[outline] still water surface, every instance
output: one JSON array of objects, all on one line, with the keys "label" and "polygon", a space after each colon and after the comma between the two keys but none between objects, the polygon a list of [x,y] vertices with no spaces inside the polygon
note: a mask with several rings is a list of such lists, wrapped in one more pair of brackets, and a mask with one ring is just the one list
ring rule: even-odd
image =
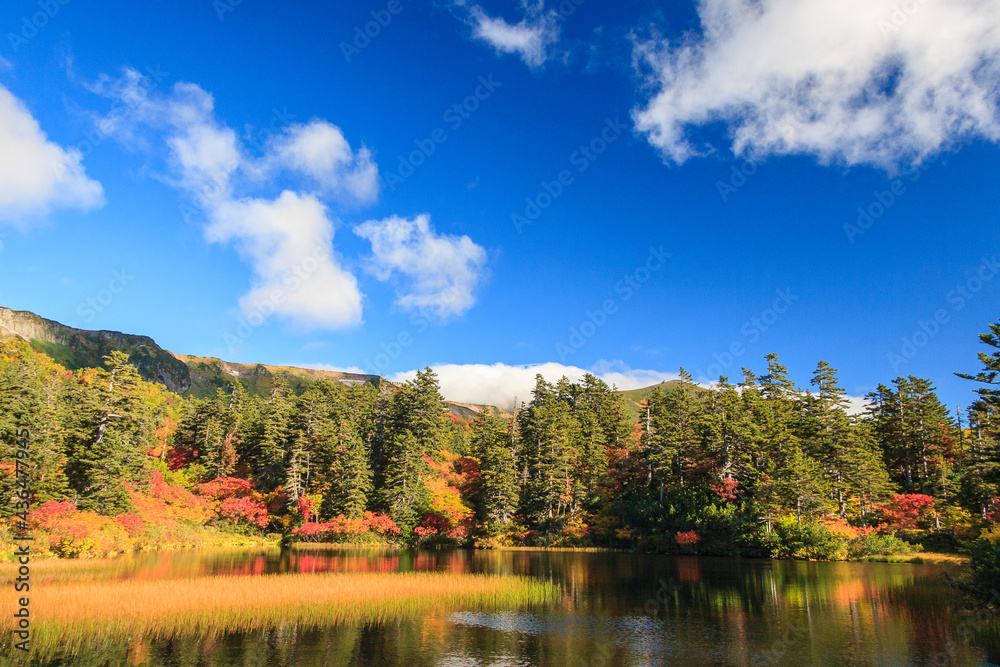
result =
[{"label": "still water surface", "polygon": [[528,611],[485,612],[469,609],[383,624],[344,625],[307,631],[290,626],[248,634],[152,641],[137,639],[129,643],[94,647],[82,654],[61,656],[50,665],[264,666],[366,665],[384,667],[738,665],[988,665],[998,661],[1000,639],[957,609],[939,567],[903,564],[790,562],[600,553],[516,551],[351,551],[316,548],[282,553],[277,550],[218,550],[141,554],[117,561],[98,576],[164,578],[230,574],[381,571],[432,571],[529,575],[559,584],[565,593],[558,602]]}]

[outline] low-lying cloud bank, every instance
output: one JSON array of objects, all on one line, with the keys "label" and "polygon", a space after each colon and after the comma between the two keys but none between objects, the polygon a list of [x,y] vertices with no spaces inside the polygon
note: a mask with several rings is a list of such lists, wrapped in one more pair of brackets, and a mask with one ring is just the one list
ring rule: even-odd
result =
[{"label": "low-lying cloud bank", "polygon": [[[549,382],[554,383],[564,376],[572,382],[580,382],[588,372],[612,386],[624,391],[646,387],[680,378],[678,373],[644,369],[632,369],[622,362],[601,360],[589,369],[552,362],[522,365],[494,364],[439,364],[431,366],[438,377],[441,393],[447,400],[464,403],[493,405],[509,411],[513,407],[515,398],[520,403],[530,402],[536,375],[540,374]],[[848,404],[847,411],[851,414],[862,414],[867,400],[859,396],[847,396]],[[316,369],[363,374],[367,372],[359,367],[337,367],[319,364],[306,366]],[[387,378],[395,383],[415,379],[417,370],[398,372]],[[709,387],[708,383],[700,382],[700,386]]]},{"label": "low-lying cloud bank", "polygon": [[[535,376],[540,373],[548,382],[554,382],[565,375],[571,382],[579,382],[588,372],[623,391],[649,386],[660,382],[678,379],[678,374],[652,370],[632,369],[620,362],[600,362],[590,369],[566,365],[554,362],[533,365],[483,364],[441,364],[432,367],[439,379],[442,394],[449,400],[468,403],[495,405],[504,409],[513,408],[515,396],[519,402],[529,402],[535,383]],[[389,380],[400,382],[415,378],[416,370],[394,374]]]}]

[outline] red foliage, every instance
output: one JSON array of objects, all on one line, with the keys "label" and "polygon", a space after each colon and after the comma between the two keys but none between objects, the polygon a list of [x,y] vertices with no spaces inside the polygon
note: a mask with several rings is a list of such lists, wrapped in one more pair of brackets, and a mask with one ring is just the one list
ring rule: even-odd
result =
[{"label": "red foliage", "polygon": [[304,494],[298,498],[297,507],[298,511],[302,516],[305,522],[308,522],[312,514],[312,503]]},{"label": "red foliage", "polygon": [[340,515],[328,522],[320,523],[307,523],[291,531],[305,541],[345,541],[352,538],[370,538],[377,535],[382,537],[397,536],[402,532],[391,518],[385,515],[366,512],[362,518],[350,518]]},{"label": "red foliage", "polygon": [[114,518],[115,522],[122,526],[131,537],[135,537],[142,533],[145,527],[145,523],[141,517],[134,513],[127,513]]},{"label": "red foliage", "polygon": [[459,489],[462,494],[471,494],[473,490],[477,485],[481,476],[478,459],[468,457],[461,457],[452,462],[455,472],[448,476],[447,480],[449,484]]},{"label": "red foliage", "polygon": [[220,516],[236,523],[243,521],[254,524],[263,528],[269,523],[269,516],[265,505],[261,502],[248,497],[235,498],[230,497],[221,501],[218,510]]},{"label": "red foliage", "polygon": [[675,540],[679,545],[688,546],[694,545],[701,541],[701,537],[694,531],[688,531],[684,532],[680,532],[675,535]]},{"label": "red foliage", "polygon": [[198,455],[198,451],[182,446],[178,447],[174,446],[170,451],[167,457],[167,464],[170,470],[175,471],[195,461]]},{"label": "red foliage", "polygon": [[932,496],[921,494],[894,494],[892,501],[888,504],[879,508],[883,513],[884,523],[879,528],[884,531],[897,530],[912,530],[917,528],[917,520],[933,512],[935,502]]},{"label": "red foliage", "polygon": [[195,492],[200,495],[208,497],[214,500],[221,500],[236,497],[245,497],[251,495],[254,490],[253,485],[250,481],[235,477],[219,477],[212,481],[197,486]]},{"label": "red foliage", "polygon": [[29,514],[29,525],[33,528],[45,528],[59,520],[70,516],[76,512],[76,506],[70,501],[59,501],[51,500],[42,504]]},{"label": "red foliage", "polygon": [[236,523],[243,521],[261,527],[266,526],[270,520],[268,508],[255,491],[253,485],[250,481],[235,477],[219,477],[212,481],[200,485],[195,489],[197,493],[214,501],[220,517]]},{"label": "red foliage", "polygon": [[722,499],[728,502],[734,502],[742,491],[737,488],[739,484],[737,480],[728,477],[711,486],[712,491]]}]

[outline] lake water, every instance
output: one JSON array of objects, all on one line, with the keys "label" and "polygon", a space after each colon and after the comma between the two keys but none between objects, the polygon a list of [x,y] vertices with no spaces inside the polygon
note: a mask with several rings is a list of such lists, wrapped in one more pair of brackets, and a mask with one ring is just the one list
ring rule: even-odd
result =
[{"label": "lake water", "polygon": [[471,666],[834,665],[987,665],[998,660],[1000,640],[953,605],[953,596],[938,567],[903,564],[789,562],[601,553],[516,551],[352,551],[321,549],[287,552],[246,549],[141,554],[118,560],[98,576],[158,578],[227,574],[375,571],[435,571],[530,575],[562,585],[564,594],[558,602],[528,611],[485,613],[472,609],[383,624],[346,625],[307,631],[288,626],[257,633],[100,645],[80,654],[63,656],[47,664],[91,666],[126,664],[189,666],[367,665],[383,667]]}]

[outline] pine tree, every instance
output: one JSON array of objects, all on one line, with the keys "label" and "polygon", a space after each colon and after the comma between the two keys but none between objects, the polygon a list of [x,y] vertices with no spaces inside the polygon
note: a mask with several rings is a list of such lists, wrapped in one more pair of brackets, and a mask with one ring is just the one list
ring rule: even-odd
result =
[{"label": "pine tree", "polygon": [[517,462],[511,444],[510,432],[506,423],[492,411],[482,410],[473,423],[471,446],[473,453],[480,459],[481,491],[479,502],[479,518],[485,533],[491,536],[500,534],[511,527],[517,508],[519,493]]},{"label": "pine tree", "polygon": [[683,486],[693,475],[702,455],[702,435],[705,425],[705,411],[702,399],[691,375],[681,367],[681,383],[665,391],[659,386],[648,396],[651,424],[651,433],[647,445],[653,467],[653,472],[659,483],[661,500],[665,489],[674,485]]},{"label": "pine tree", "polygon": [[555,388],[537,375],[533,399],[523,416],[522,431],[525,453],[522,475],[522,505],[531,523],[547,531],[553,529],[565,514],[575,512],[582,495],[582,484],[578,475],[580,428],[567,401],[572,400],[568,382],[560,382]]},{"label": "pine tree", "polygon": [[[28,343],[19,339],[10,339],[0,344],[0,459],[9,462],[15,461],[15,443],[19,432],[26,428],[29,433],[29,456],[20,461],[30,476],[33,506],[48,500],[65,498],[70,487],[66,472],[67,465],[65,420],[67,407],[65,402],[66,382],[64,371],[46,356],[32,350]],[[9,499],[16,491],[14,475],[2,475],[0,479],[0,494]],[[12,501],[0,509],[0,516],[9,516],[16,510]]]},{"label": "pine tree", "polygon": [[292,462],[290,457],[294,443],[292,421],[295,409],[295,404],[287,381],[282,377],[276,380],[270,396],[263,406],[260,415],[262,424],[258,448],[255,473],[262,487],[268,490],[283,486],[288,480],[286,466],[291,462],[294,474],[299,475],[300,451]]},{"label": "pine tree", "polygon": [[964,466],[962,485],[964,493],[985,519],[988,507],[1000,493],[1000,426],[1000,323],[990,323],[989,333],[979,334],[979,341],[988,348],[976,354],[983,368],[975,374],[955,373],[960,377],[981,384],[976,389],[979,398],[970,408],[969,413],[973,436],[968,457]]},{"label": "pine tree", "polygon": [[369,464],[368,454],[362,440],[350,420],[343,418],[338,423],[337,443],[338,461],[333,470],[329,494],[329,507],[332,514],[355,518],[361,517],[367,508],[372,488],[372,474]]},{"label": "pine tree", "polygon": [[415,379],[406,383],[392,398],[392,437],[386,441],[385,466],[385,485],[382,490],[383,504],[387,507],[392,518],[406,534],[411,534],[428,502],[428,494],[425,485],[429,468],[426,459],[443,445],[445,430],[445,411],[436,374],[428,367],[418,372]]},{"label": "pine tree", "polygon": [[132,507],[127,490],[129,486],[140,488],[145,483],[148,473],[148,459],[147,450],[157,417],[140,398],[141,379],[124,352],[115,351],[103,358],[108,369],[98,371],[94,377],[94,390],[79,393],[77,438],[73,446],[74,489],[78,492],[83,508],[110,515],[124,513]]}]

